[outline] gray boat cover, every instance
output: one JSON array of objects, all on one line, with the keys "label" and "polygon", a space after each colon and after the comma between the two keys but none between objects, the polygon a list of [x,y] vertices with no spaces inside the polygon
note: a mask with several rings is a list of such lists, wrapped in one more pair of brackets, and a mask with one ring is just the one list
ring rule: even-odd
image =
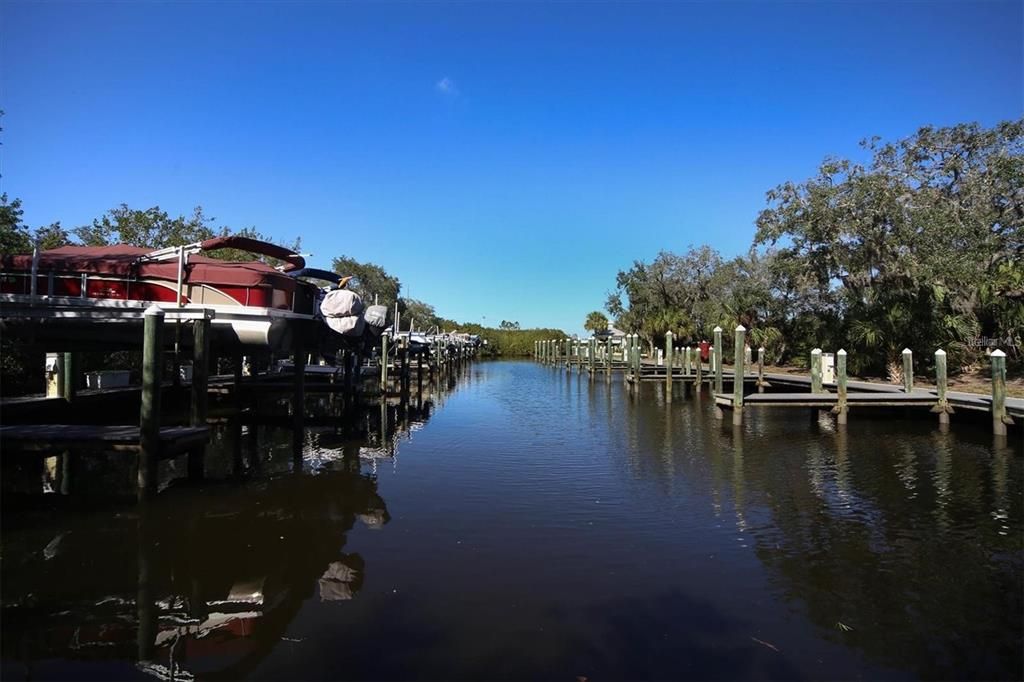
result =
[{"label": "gray boat cover", "polygon": [[388,310],[387,306],[381,305],[372,305],[367,307],[363,316],[367,325],[378,330],[382,330],[387,327],[387,316]]},{"label": "gray boat cover", "polygon": [[362,315],[351,315],[342,317],[325,317],[324,320],[331,329],[336,332],[343,335],[353,337],[358,337],[362,336],[365,329],[365,323]]},{"label": "gray boat cover", "polygon": [[320,305],[321,312],[325,318],[341,318],[351,316],[356,316],[362,313],[364,307],[361,299],[357,293],[347,289],[337,289],[329,292],[325,295]]}]

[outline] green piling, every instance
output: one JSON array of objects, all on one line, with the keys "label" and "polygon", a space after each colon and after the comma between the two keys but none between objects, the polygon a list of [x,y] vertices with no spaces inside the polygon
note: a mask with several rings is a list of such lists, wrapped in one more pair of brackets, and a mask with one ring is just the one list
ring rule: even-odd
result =
[{"label": "green piling", "polygon": [[703,359],[701,353],[700,346],[694,348],[696,374],[695,377],[694,387],[697,393],[703,392]]},{"label": "green piling", "polygon": [[65,400],[69,402],[73,402],[75,398],[77,390],[77,371],[75,365],[75,354],[71,352],[65,352],[63,355],[63,378],[62,395]]},{"label": "green piling", "polygon": [[723,330],[720,326],[716,326],[713,331],[714,335],[714,394],[721,394],[723,391],[723,363],[722,334]]},{"label": "green piling", "polygon": [[912,352],[909,348],[905,348],[902,352],[903,381],[904,393],[910,393],[913,389],[913,367]]},{"label": "green piling", "polygon": [[142,389],[140,411],[140,447],[138,459],[137,486],[137,495],[139,502],[147,502],[157,491],[160,439],[161,396],[162,380],[162,340],[164,312],[158,305],[151,305],[144,314]]},{"label": "green piling", "polygon": [[1005,403],[1006,397],[1006,356],[1002,350],[996,349],[990,356],[992,371],[992,404],[993,434],[1004,437],[1007,433],[1007,425],[1012,423],[1012,419],[1007,415]]},{"label": "green piling", "polygon": [[735,328],[734,367],[733,424],[737,425],[742,423],[742,418],[744,391],[745,345],[745,336],[746,330],[743,325],[739,325]]},{"label": "green piling", "polygon": [[837,422],[840,424],[846,424],[848,415],[847,398],[847,352],[843,349],[839,349],[836,354],[837,388],[837,404],[836,408]]},{"label": "green piling", "polygon": [[673,382],[674,337],[673,333],[670,329],[665,336],[665,355],[664,362],[666,369],[666,388],[669,394],[671,394]]},{"label": "green piling", "polygon": [[811,351],[810,367],[811,379],[811,389],[812,393],[819,393],[823,392],[821,368],[822,349],[816,348]]},{"label": "green piling", "polygon": [[765,385],[764,376],[764,362],[763,362],[765,350],[763,346],[758,347],[758,371],[757,388],[759,393],[763,393]]},{"label": "green piling", "polygon": [[939,424],[949,424],[950,414],[953,411],[948,402],[947,395],[948,384],[947,377],[947,355],[944,350],[940,349],[935,352],[936,389],[937,393],[937,403],[933,409],[939,416]]}]

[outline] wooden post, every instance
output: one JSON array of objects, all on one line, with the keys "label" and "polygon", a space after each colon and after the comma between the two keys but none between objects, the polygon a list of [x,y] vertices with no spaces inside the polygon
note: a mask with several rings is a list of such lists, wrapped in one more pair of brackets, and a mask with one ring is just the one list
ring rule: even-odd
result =
[{"label": "wooden post", "polygon": [[[209,333],[210,319],[205,318],[193,321],[193,362],[190,409],[190,426],[206,426],[208,400],[208,385],[210,337]],[[204,472],[205,445],[201,444],[190,449],[187,456],[188,478],[193,481],[202,479]]]},{"label": "wooden post", "polygon": [[763,363],[765,349],[762,345],[758,349],[758,371],[757,388],[759,393],[763,393],[765,384],[763,376],[764,376],[764,361]]},{"label": "wooden post", "polygon": [[388,336],[384,333],[381,338],[380,361],[380,391],[383,397],[385,396],[387,391],[388,371]]},{"label": "wooden post", "polygon": [[589,341],[588,356],[588,364],[590,376],[592,379],[593,377],[596,367],[597,338],[592,336]]},{"label": "wooden post", "polygon": [[695,390],[698,395],[703,391],[703,361],[700,346],[694,348],[695,356],[696,372],[694,386]]},{"label": "wooden post", "polygon": [[948,425],[950,420],[949,416],[953,409],[948,405],[947,394],[948,385],[947,378],[947,359],[945,350],[940,349],[935,352],[935,361],[937,401],[933,411],[938,413],[940,425]]},{"label": "wooden post", "polygon": [[735,329],[734,368],[733,422],[734,425],[742,424],[742,420],[744,389],[745,349],[745,336],[746,330],[743,325],[738,325]]},{"label": "wooden post", "polygon": [[642,373],[642,345],[640,336],[637,332],[634,336],[634,370],[638,383]]},{"label": "wooden post", "polygon": [[837,390],[838,396],[836,410],[837,420],[838,424],[846,424],[848,416],[847,397],[847,353],[843,348],[836,352]]},{"label": "wooden post", "polygon": [[138,459],[137,488],[137,498],[139,502],[146,502],[156,493],[158,480],[158,468],[160,441],[161,398],[162,380],[162,340],[164,311],[154,304],[147,308],[144,314],[143,363],[141,404],[140,411],[140,447]]},{"label": "wooden post", "polygon": [[612,350],[613,348],[611,335],[606,340],[606,353],[605,362],[606,378],[610,379],[612,371]]},{"label": "wooden post", "polygon": [[191,426],[205,426],[207,414],[210,341],[210,319],[205,318],[193,321],[193,367],[191,391],[191,401],[190,422]]},{"label": "wooden post", "polygon": [[63,355],[63,386],[62,394],[64,399],[69,402],[73,402],[75,398],[77,390],[75,359],[75,354],[71,352],[65,352]]},{"label": "wooden post", "polygon": [[665,354],[666,382],[666,392],[671,395],[673,384],[673,371],[674,335],[670,329],[665,336]]},{"label": "wooden post", "polygon": [[723,391],[723,363],[722,334],[723,330],[720,326],[716,326],[713,330],[714,334],[714,394],[721,394]]},{"label": "wooden post", "polygon": [[811,351],[810,367],[811,379],[811,393],[819,393],[823,392],[821,369],[821,365],[822,349],[816,348]]},{"label": "wooden post", "polygon": [[910,393],[913,389],[913,369],[912,352],[909,348],[905,348],[902,352],[903,378],[904,393]]},{"label": "wooden post", "polygon": [[1005,353],[997,348],[990,356],[992,371],[992,406],[993,434],[1005,437],[1007,433],[1007,425],[1012,423],[1012,419],[1007,415],[1005,406],[1006,392],[1006,362]]}]

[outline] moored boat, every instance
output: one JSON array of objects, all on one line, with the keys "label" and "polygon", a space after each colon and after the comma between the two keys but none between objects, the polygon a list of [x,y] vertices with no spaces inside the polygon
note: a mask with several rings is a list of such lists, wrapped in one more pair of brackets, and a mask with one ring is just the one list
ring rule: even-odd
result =
[{"label": "moored boat", "polygon": [[[99,319],[113,319],[119,315],[127,321],[152,303],[179,310],[208,310],[213,312],[213,330],[220,344],[281,350],[291,347],[296,334],[313,338],[320,289],[315,285],[291,274],[303,272],[304,258],[290,249],[244,237],[219,237],[201,242],[156,250],[126,245],[96,247],[70,246],[30,254],[6,255],[0,261],[0,305],[5,329],[16,329],[21,322],[33,321],[33,334],[47,338],[67,337],[69,325],[76,327],[76,340],[88,344],[91,335],[110,341],[112,330],[81,324]],[[278,268],[259,261],[224,261],[203,254],[221,249],[234,249],[282,261]]]}]

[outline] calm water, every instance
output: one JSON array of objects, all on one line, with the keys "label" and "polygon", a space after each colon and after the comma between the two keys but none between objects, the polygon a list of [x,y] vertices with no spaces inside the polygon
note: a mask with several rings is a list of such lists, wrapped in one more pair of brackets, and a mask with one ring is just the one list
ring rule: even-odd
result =
[{"label": "calm water", "polygon": [[[303,434],[303,472],[293,472],[291,434],[267,427],[228,428],[218,434],[205,485],[167,490],[149,513],[112,505],[57,513],[5,508],[2,553],[2,678],[257,679],[724,679],[753,678],[797,679],[1022,678],[1022,461],[1019,438],[997,448],[984,428],[957,426],[943,435],[931,421],[866,420],[853,415],[845,434],[799,410],[752,414],[739,429],[713,420],[710,402],[680,396],[667,403],[661,385],[648,385],[635,397],[622,388],[523,361],[475,364],[447,391],[417,405],[368,411],[349,435],[321,425]],[[225,480],[237,452],[249,470],[241,481]]]}]

